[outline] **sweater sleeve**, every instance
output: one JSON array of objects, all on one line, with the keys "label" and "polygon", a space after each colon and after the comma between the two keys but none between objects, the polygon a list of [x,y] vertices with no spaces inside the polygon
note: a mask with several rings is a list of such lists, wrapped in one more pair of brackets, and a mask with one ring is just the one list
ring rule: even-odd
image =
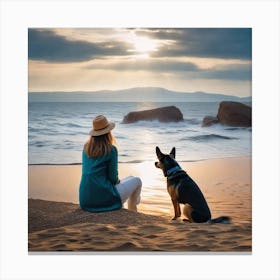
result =
[{"label": "sweater sleeve", "polygon": [[112,146],[111,156],[110,159],[108,173],[109,178],[113,185],[115,185],[119,182],[118,173],[118,152],[116,147],[114,146]]}]

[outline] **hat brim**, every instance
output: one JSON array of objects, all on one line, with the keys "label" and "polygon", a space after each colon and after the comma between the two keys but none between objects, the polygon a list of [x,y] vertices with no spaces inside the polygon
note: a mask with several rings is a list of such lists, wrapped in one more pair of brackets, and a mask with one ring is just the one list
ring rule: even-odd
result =
[{"label": "hat brim", "polygon": [[115,127],[115,123],[110,122],[108,126],[107,127],[103,129],[97,130],[92,129],[89,133],[89,135],[94,136],[100,136],[108,133]]}]

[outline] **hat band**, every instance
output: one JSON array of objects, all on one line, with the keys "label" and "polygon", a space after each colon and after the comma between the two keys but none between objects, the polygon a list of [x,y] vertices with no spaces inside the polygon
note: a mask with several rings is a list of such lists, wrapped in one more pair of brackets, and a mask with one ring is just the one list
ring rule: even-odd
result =
[{"label": "hat band", "polygon": [[94,129],[94,131],[99,131],[107,128],[110,124],[107,124],[105,127],[97,129]]}]

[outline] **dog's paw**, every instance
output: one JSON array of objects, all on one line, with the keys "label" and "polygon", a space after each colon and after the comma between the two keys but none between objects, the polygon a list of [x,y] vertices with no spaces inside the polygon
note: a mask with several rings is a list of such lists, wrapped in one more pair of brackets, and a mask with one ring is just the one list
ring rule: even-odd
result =
[{"label": "dog's paw", "polygon": [[171,219],[173,220],[177,220],[178,216],[177,218],[176,216]]},{"label": "dog's paw", "polygon": [[184,222],[192,223],[191,222],[189,219],[183,219]]}]

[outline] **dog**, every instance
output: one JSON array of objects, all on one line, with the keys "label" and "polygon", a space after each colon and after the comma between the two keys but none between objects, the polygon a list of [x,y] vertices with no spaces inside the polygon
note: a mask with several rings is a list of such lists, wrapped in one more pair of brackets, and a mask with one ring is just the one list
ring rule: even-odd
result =
[{"label": "dog", "polygon": [[211,220],[211,212],[204,196],[198,186],[190,176],[183,170],[175,159],[175,154],[176,150],[174,146],[169,154],[165,154],[160,151],[159,147],[156,147],[156,154],[159,161],[154,163],[156,167],[162,169],[164,176],[167,177],[167,190],[171,198],[173,204],[174,210],[174,216],[171,220],[175,220],[181,216],[181,211],[180,204],[184,204],[183,214],[188,218],[183,220],[187,222],[202,223],[230,223],[230,218],[226,216],[222,216]]}]

